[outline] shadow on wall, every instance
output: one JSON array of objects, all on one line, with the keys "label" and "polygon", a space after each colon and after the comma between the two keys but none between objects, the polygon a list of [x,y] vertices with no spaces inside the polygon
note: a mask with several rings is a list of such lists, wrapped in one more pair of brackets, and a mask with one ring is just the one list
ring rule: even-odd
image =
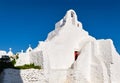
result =
[{"label": "shadow on wall", "polygon": [[0,83],[23,83],[20,73],[20,70],[18,69],[14,69],[14,65],[13,67],[12,62],[6,62],[0,61]]}]

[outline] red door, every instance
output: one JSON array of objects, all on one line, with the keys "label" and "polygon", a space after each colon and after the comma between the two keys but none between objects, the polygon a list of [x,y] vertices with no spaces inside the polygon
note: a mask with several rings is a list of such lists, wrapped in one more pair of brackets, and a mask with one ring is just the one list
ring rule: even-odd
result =
[{"label": "red door", "polygon": [[80,51],[75,51],[74,53],[75,61],[76,61],[80,53],[78,52]]}]

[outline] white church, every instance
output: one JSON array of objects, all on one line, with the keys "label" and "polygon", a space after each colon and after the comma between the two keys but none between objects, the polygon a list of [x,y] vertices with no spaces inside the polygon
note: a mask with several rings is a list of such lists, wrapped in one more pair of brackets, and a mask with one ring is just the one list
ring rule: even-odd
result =
[{"label": "white church", "polygon": [[9,57],[14,55],[12,51],[12,48],[9,48],[9,51],[7,52],[3,50],[0,50],[0,58],[3,56],[9,56]]},{"label": "white church", "polygon": [[[19,53],[19,58],[16,63],[16,66],[33,63],[36,65],[40,65],[48,76],[49,76],[49,83],[96,83],[119,83],[120,81],[120,56],[117,52],[113,44],[113,41],[110,39],[100,39],[98,40],[91,36],[90,36],[88,32],[83,29],[82,23],[77,20],[77,16],[74,10],[69,10],[63,18],[55,25],[55,29],[49,33],[47,39],[44,41],[40,41],[37,47],[33,49],[32,49],[30,45],[29,48],[24,52]],[[54,73],[59,71],[67,71],[63,73],[65,74],[59,73]],[[73,72],[69,72],[68,74],[68,70],[70,70]],[[58,80],[61,79],[63,80]]]}]

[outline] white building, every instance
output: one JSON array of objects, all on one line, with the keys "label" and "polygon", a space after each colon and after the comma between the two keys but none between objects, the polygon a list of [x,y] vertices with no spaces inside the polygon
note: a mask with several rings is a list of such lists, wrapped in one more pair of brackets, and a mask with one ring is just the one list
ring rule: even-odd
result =
[{"label": "white building", "polygon": [[[28,63],[34,63],[37,65],[42,65],[45,72],[47,72],[47,73],[49,77],[49,83],[57,83],[55,82],[62,83],[109,83],[119,83],[120,81],[120,71],[119,73],[120,67],[120,57],[115,48],[111,39],[103,40],[105,39],[97,40],[88,34],[88,32],[83,29],[82,23],[77,20],[77,16],[74,10],[69,10],[64,17],[64,18],[59,21],[55,26],[55,30],[54,30],[48,34],[48,36],[46,40],[39,43],[39,45],[34,49],[33,50],[29,47],[26,53],[21,53],[17,62],[16,65],[22,65]],[[73,72],[68,71],[68,69],[71,69]],[[65,71],[62,70],[67,70]]]},{"label": "white building", "polygon": [[7,51],[0,50],[0,58],[4,55],[8,54],[5,52]]},{"label": "white building", "polygon": [[[119,73],[120,67],[120,57],[115,48],[111,39],[103,40],[105,39],[97,40],[93,37],[90,36],[83,28],[82,24],[77,20],[77,16],[75,12],[72,10],[68,10],[64,18],[57,23],[56,24],[55,30],[54,30],[48,34],[48,37],[44,43],[41,44],[42,48],[41,48],[43,55],[43,62],[44,70],[45,68],[48,72],[52,72],[50,74],[50,83],[55,83],[58,81],[53,78],[60,79],[63,79],[61,78],[59,78],[58,74],[53,75],[54,70],[65,70],[73,68],[73,77],[71,77],[69,83],[116,83],[120,82],[120,71]],[[65,73],[64,72],[63,76],[64,78]],[[65,81],[61,82],[62,83]]]},{"label": "white building", "polygon": [[0,50],[0,58],[3,56],[9,56],[9,57],[14,55],[12,51],[12,48],[9,48],[8,54],[6,51]]},{"label": "white building", "polygon": [[43,55],[47,58],[49,59],[49,65],[50,69],[66,69],[70,68],[72,64],[73,64],[75,60],[74,53],[76,50],[77,48],[80,51],[84,45],[88,42],[93,41],[96,39],[88,35],[88,31],[87,33],[84,29],[83,31],[82,25],[81,23],[77,21],[77,17],[76,13],[72,10],[69,10],[66,14],[64,18],[57,23],[56,24],[55,30],[54,30],[48,34],[48,36],[46,40],[43,44],[42,46],[44,46],[42,50],[43,51]]},{"label": "white building", "polygon": [[6,54],[9,56],[13,56],[14,55],[12,51],[12,48],[9,48],[9,52]]},{"label": "white building", "polygon": [[26,64],[30,64],[34,63],[34,65],[37,65],[42,67],[43,65],[43,61],[42,52],[39,50],[40,51],[36,50],[38,51],[34,51],[30,45],[29,46],[26,51],[27,52],[23,52],[23,50],[19,53],[18,57],[19,57],[16,62],[15,66],[21,66]]}]

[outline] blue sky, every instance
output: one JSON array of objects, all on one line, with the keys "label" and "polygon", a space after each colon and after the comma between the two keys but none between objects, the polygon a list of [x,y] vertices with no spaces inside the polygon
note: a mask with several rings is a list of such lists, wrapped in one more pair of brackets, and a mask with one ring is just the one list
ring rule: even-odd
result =
[{"label": "blue sky", "polygon": [[54,27],[55,23],[61,19],[65,14],[67,10],[71,9],[75,10],[78,16],[78,20],[82,22],[84,29],[88,31],[90,35],[91,35],[97,38],[98,39],[102,39],[102,38],[106,39],[109,38],[113,40],[115,46],[120,53],[120,38],[119,34],[120,30],[120,1],[118,0],[59,0],[61,1],[55,0],[8,0],[0,0],[0,49],[8,51],[9,48],[11,47],[14,53],[23,49],[25,51],[30,43],[33,48],[34,48],[38,45],[38,41],[46,39],[47,35],[50,31],[54,29]]}]

